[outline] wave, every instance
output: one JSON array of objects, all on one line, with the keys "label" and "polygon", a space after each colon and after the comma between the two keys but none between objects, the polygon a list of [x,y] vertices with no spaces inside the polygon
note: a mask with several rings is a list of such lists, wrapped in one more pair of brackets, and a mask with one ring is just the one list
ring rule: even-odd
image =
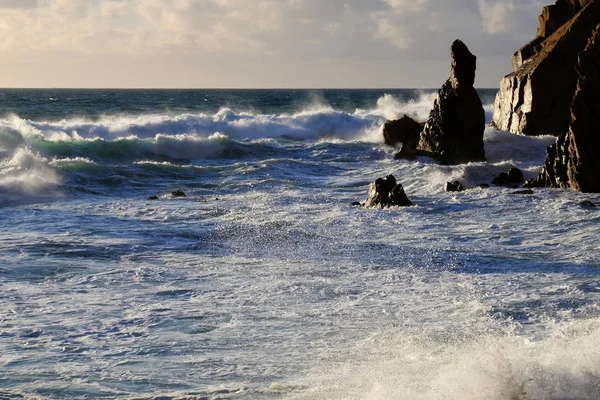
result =
[{"label": "wave", "polygon": [[[105,116],[96,121],[83,118],[75,118],[59,121],[32,121],[13,116],[0,120],[0,193],[48,193],[63,184],[62,174],[72,172],[98,175],[107,172],[111,165],[131,165],[141,162],[183,164],[193,165],[196,160],[291,157],[287,152],[298,141],[338,144],[347,143],[382,144],[382,122],[407,114],[420,121],[426,120],[437,93],[423,92],[413,99],[404,102],[391,95],[382,95],[372,109],[357,109],[353,112],[338,111],[329,106],[317,103],[301,111],[287,114],[255,114],[251,112],[237,112],[225,107],[214,114],[138,115],[117,115]],[[416,173],[428,181],[417,178],[418,186],[442,186],[446,180],[463,179],[469,185],[488,181],[500,172],[514,166],[521,167],[529,178],[534,175],[543,161],[546,147],[554,138],[532,138],[501,132],[489,127],[485,136],[487,163],[470,164],[460,167],[424,166],[422,161],[417,167],[426,173]],[[490,120],[493,106],[489,104],[484,106]],[[392,149],[385,149],[381,156],[391,158]]]},{"label": "wave", "polygon": [[114,140],[130,137],[135,137],[141,139],[154,138],[158,135],[196,135],[202,137],[208,137],[216,133],[221,133],[234,140],[250,140],[264,138],[287,138],[297,140],[312,140],[324,138],[331,138],[347,140],[364,140],[387,119],[397,118],[403,114],[408,114],[419,120],[425,120],[436,96],[430,93],[421,93],[418,98],[403,103],[391,95],[383,95],[372,110],[357,109],[353,113],[336,110],[329,106],[320,104],[313,105],[304,110],[290,114],[256,114],[249,112],[236,112],[229,108],[222,108],[215,114],[196,113],[186,113],[174,115],[120,115],[104,116],[96,121],[80,118],[58,121],[37,121],[27,120],[14,116],[0,121],[0,126],[15,130],[25,137],[40,137],[50,141],[89,140],[97,139]]},{"label": "wave", "polygon": [[440,338],[430,338],[423,334],[403,332],[396,333],[396,337],[377,343],[369,342],[360,354],[377,354],[377,346],[386,346],[381,356],[370,362],[353,361],[339,372],[318,371],[317,384],[310,382],[305,393],[291,398],[317,398],[338,399],[357,398],[374,400],[396,398],[420,400],[439,399],[547,400],[584,399],[596,399],[600,397],[600,352],[597,343],[600,327],[597,320],[573,322],[559,326],[550,327],[550,332],[545,338],[532,340],[510,332],[489,333],[481,332],[454,343],[450,340],[440,341]]}]

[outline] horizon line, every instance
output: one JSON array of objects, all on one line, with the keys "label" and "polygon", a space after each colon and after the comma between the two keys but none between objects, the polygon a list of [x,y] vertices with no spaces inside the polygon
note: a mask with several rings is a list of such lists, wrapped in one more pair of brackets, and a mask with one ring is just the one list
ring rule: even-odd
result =
[{"label": "horizon line", "polygon": [[[264,87],[265,88],[257,87],[185,87],[0,87],[0,90],[440,90],[436,87],[276,87],[272,88]],[[499,90],[499,87],[475,87],[476,90]]]}]

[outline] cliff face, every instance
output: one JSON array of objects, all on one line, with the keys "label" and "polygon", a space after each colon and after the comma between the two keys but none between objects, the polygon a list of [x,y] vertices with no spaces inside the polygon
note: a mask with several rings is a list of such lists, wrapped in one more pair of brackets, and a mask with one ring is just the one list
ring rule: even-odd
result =
[{"label": "cliff face", "polygon": [[545,165],[540,175],[530,185],[535,186],[541,186],[561,188],[569,188],[584,192],[600,192],[600,130],[598,126],[600,118],[600,23],[595,29],[585,48],[579,56],[577,70],[579,77],[571,107],[571,121],[568,132],[560,136],[555,144],[548,149]]},{"label": "cliff face", "polygon": [[539,19],[537,37],[518,51],[512,58],[514,71],[503,79],[496,99],[493,120],[494,125],[500,129],[530,135],[552,134],[557,136],[567,131],[571,119],[570,108],[579,75],[575,68],[579,54],[585,47],[600,18],[600,0],[558,0],[555,5],[546,7]]},{"label": "cliff face", "polygon": [[476,58],[462,41],[456,40],[451,46],[452,66],[450,77],[439,91],[432,110],[421,134],[417,148],[418,154],[426,154],[446,164],[457,164],[475,161],[485,161],[483,136],[485,125],[485,115],[480,98],[474,87],[476,64]]}]

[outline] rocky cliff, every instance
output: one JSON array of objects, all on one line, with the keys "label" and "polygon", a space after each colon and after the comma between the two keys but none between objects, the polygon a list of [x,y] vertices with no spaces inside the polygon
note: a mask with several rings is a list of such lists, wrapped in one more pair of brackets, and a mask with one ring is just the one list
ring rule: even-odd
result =
[{"label": "rocky cliff", "polygon": [[563,188],[569,188],[584,192],[600,192],[600,130],[598,126],[600,119],[600,23],[593,32],[584,50],[579,54],[577,72],[579,76],[574,97],[570,108],[571,120],[568,132],[561,135],[555,144],[548,149],[545,165],[541,173],[530,185]]},{"label": "rocky cliff", "polygon": [[600,18],[600,0],[558,0],[556,4],[546,7],[539,18],[539,25],[536,38],[514,54],[512,61],[514,71],[503,79],[496,99],[493,120],[494,125],[500,129],[529,135],[552,134],[557,136],[567,131],[571,117],[569,108],[571,104],[579,75],[575,69],[578,55],[585,47]]}]

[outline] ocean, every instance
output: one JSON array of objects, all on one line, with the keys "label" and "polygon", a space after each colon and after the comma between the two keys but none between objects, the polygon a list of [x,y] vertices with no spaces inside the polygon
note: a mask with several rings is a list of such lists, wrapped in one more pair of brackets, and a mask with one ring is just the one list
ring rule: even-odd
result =
[{"label": "ocean", "polygon": [[[85,399],[435,399],[560,400],[600,399],[600,209],[581,206],[583,200],[600,203],[600,195],[538,188],[533,195],[518,195],[503,186],[445,194],[443,184],[456,179],[471,188],[517,166],[528,179],[538,175],[553,137],[527,137],[485,128],[486,162],[443,167],[423,157],[414,162],[394,160],[395,150],[382,144],[382,122],[406,113],[425,120],[435,97],[435,90],[0,90],[0,100],[0,398]],[[365,199],[371,181],[393,173],[415,206],[401,209],[364,209],[350,204]],[[479,90],[490,123],[496,90]],[[178,189],[188,196],[171,196]]]}]

